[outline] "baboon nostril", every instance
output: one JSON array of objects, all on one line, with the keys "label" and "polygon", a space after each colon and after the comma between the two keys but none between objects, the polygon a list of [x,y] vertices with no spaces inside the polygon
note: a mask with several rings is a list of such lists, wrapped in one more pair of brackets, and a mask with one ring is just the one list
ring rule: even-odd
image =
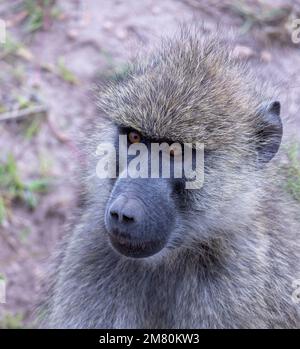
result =
[{"label": "baboon nostril", "polygon": [[115,226],[118,225],[123,225],[123,227],[127,226],[128,224],[135,223],[137,222],[138,212],[137,212],[139,208],[138,205],[135,200],[129,200],[125,197],[121,196],[122,197],[118,198],[114,201],[109,209],[109,214],[108,212],[110,222]]},{"label": "baboon nostril", "polygon": [[116,212],[117,211],[111,211],[110,213],[111,219],[115,221],[119,221],[125,223],[129,223],[134,222],[134,217],[131,217],[131,216]]},{"label": "baboon nostril", "polygon": [[117,212],[113,211],[111,211],[110,214],[113,219],[118,220],[119,216]]},{"label": "baboon nostril", "polygon": [[134,222],[134,218],[132,217],[130,217],[126,215],[122,215],[122,218],[125,223],[129,223]]}]

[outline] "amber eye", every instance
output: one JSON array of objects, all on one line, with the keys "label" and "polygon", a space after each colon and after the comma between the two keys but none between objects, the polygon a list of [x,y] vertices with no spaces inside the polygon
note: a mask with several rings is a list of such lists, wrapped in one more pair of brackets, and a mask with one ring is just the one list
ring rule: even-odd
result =
[{"label": "amber eye", "polygon": [[179,156],[182,154],[182,149],[180,144],[179,143],[175,143],[170,146],[170,155],[174,157]]},{"label": "amber eye", "polygon": [[130,143],[134,144],[132,143],[139,143],[141,140],[141,136],[138,132],[134,131],[132,131],[128,134],[128,138],[130,142]]}]

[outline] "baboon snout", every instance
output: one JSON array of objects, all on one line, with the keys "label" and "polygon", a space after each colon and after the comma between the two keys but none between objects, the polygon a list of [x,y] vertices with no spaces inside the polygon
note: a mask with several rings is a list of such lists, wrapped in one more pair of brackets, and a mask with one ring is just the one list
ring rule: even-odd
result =
[{"label": "baboon snout", "polygon": [[[115,186],[114,194],[107,204],[105,219],[106,226],[111,244],[119,252],[129,257],[142,258],[150,256],[160,251],[167,243],[173,224],[173,211],[171,202],[168,204],[166,198],[168,193],[161,187],[152,187],[148,188],[144,185],[142,188],[138,185],[129,183],[125,186],[119,183]],[[160,204],[165,200],[165,204]]]}]

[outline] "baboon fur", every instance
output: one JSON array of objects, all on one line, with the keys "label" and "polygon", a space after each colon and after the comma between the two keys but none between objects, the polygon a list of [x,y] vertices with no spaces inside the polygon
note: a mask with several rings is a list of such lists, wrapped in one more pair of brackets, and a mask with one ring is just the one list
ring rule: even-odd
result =
[{"label": "baboon fur", "polygon": [[[300,237],[299,206],[284,189],[284,179],[279,174],[276,158],[262,166],[257,166],[256,151],[263,125],[259,113],[270,100],[265,89],[246,64],[238,62],[233,56],[230,47],[211,34],[202,39],[200,34],[192,31],[184,31],[174,39],[165,39],[156,50],[131,64],[124,75],[113,79],[102,87],[98,99],[100,115],[94,118],[81,150],[87,155],[87,166],[83,171],[82,189],[85,198],[75,225],[64,240],[55,267],[47,300],[44,305],[43,327],[58,328],[298,328],[300,324],[300,306],[292,297],[295,287],[295,281],[300,279],[299,261]],[[108,240],[104,220],[104,211],[115,181],[97,178],[95,169],[98,159],[94,151],[101,142],[115,142],[118,132],[116,125],[128,126],[138,131],[145,137],[183,142],[202,142],[205,146],[205,181],[202,189],[183,191],[177,209],[178,220],[169,242],[162,251],[151,257],[139,259],[127,258],[114,250]]]}]

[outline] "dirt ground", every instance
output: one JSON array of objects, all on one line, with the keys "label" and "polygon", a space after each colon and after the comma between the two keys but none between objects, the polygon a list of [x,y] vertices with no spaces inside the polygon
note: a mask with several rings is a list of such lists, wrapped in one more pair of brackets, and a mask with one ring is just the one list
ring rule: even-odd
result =
[{"label": "dirt ground", "polygon": [[[272,81],[276,97],[282,102],[282,113],[285,123],[285,141],[299,140],[300,124],[300,45],[292,42],[292,30],[289,25],[296,18],[300,18],[300,1],[253,1],[149,0],[104,0],[26,1],[0,1],[0,19],[5,21],[7,28],[6,44],[0,44],[0,163],[7,164],[7,159],[11,159],[16,169],[6,168],[11,177],[6,184],[0,171],[0,199],[2,195],[2,216],[0,215],[0,273],[6,280],[6,304],[0,304],[0,327],[31,327],[34,321],[33,308],[38,298],[43,280],[47,280],[46,271],[50,256],[64,233],[67,220],[77,203],[75,191],[76,183],[75,171],[78,154],[74,145],[88,117],[98,115],[90,94],[96,81],[116,69],[122,70],[127,59],[133,56],[143,47],[152,46],[161,36],[173,34],[183,22],[201,26],[200,33],[215,31],[219,24],[226,33],[232,27],[236,33],[235,50],[236,58],[247,60],[256,67],[263,79]],[[41,113],[33,112],[38,105],[43,107]],[[34,108],[32,113],[26,114],[27,108]]]}]

